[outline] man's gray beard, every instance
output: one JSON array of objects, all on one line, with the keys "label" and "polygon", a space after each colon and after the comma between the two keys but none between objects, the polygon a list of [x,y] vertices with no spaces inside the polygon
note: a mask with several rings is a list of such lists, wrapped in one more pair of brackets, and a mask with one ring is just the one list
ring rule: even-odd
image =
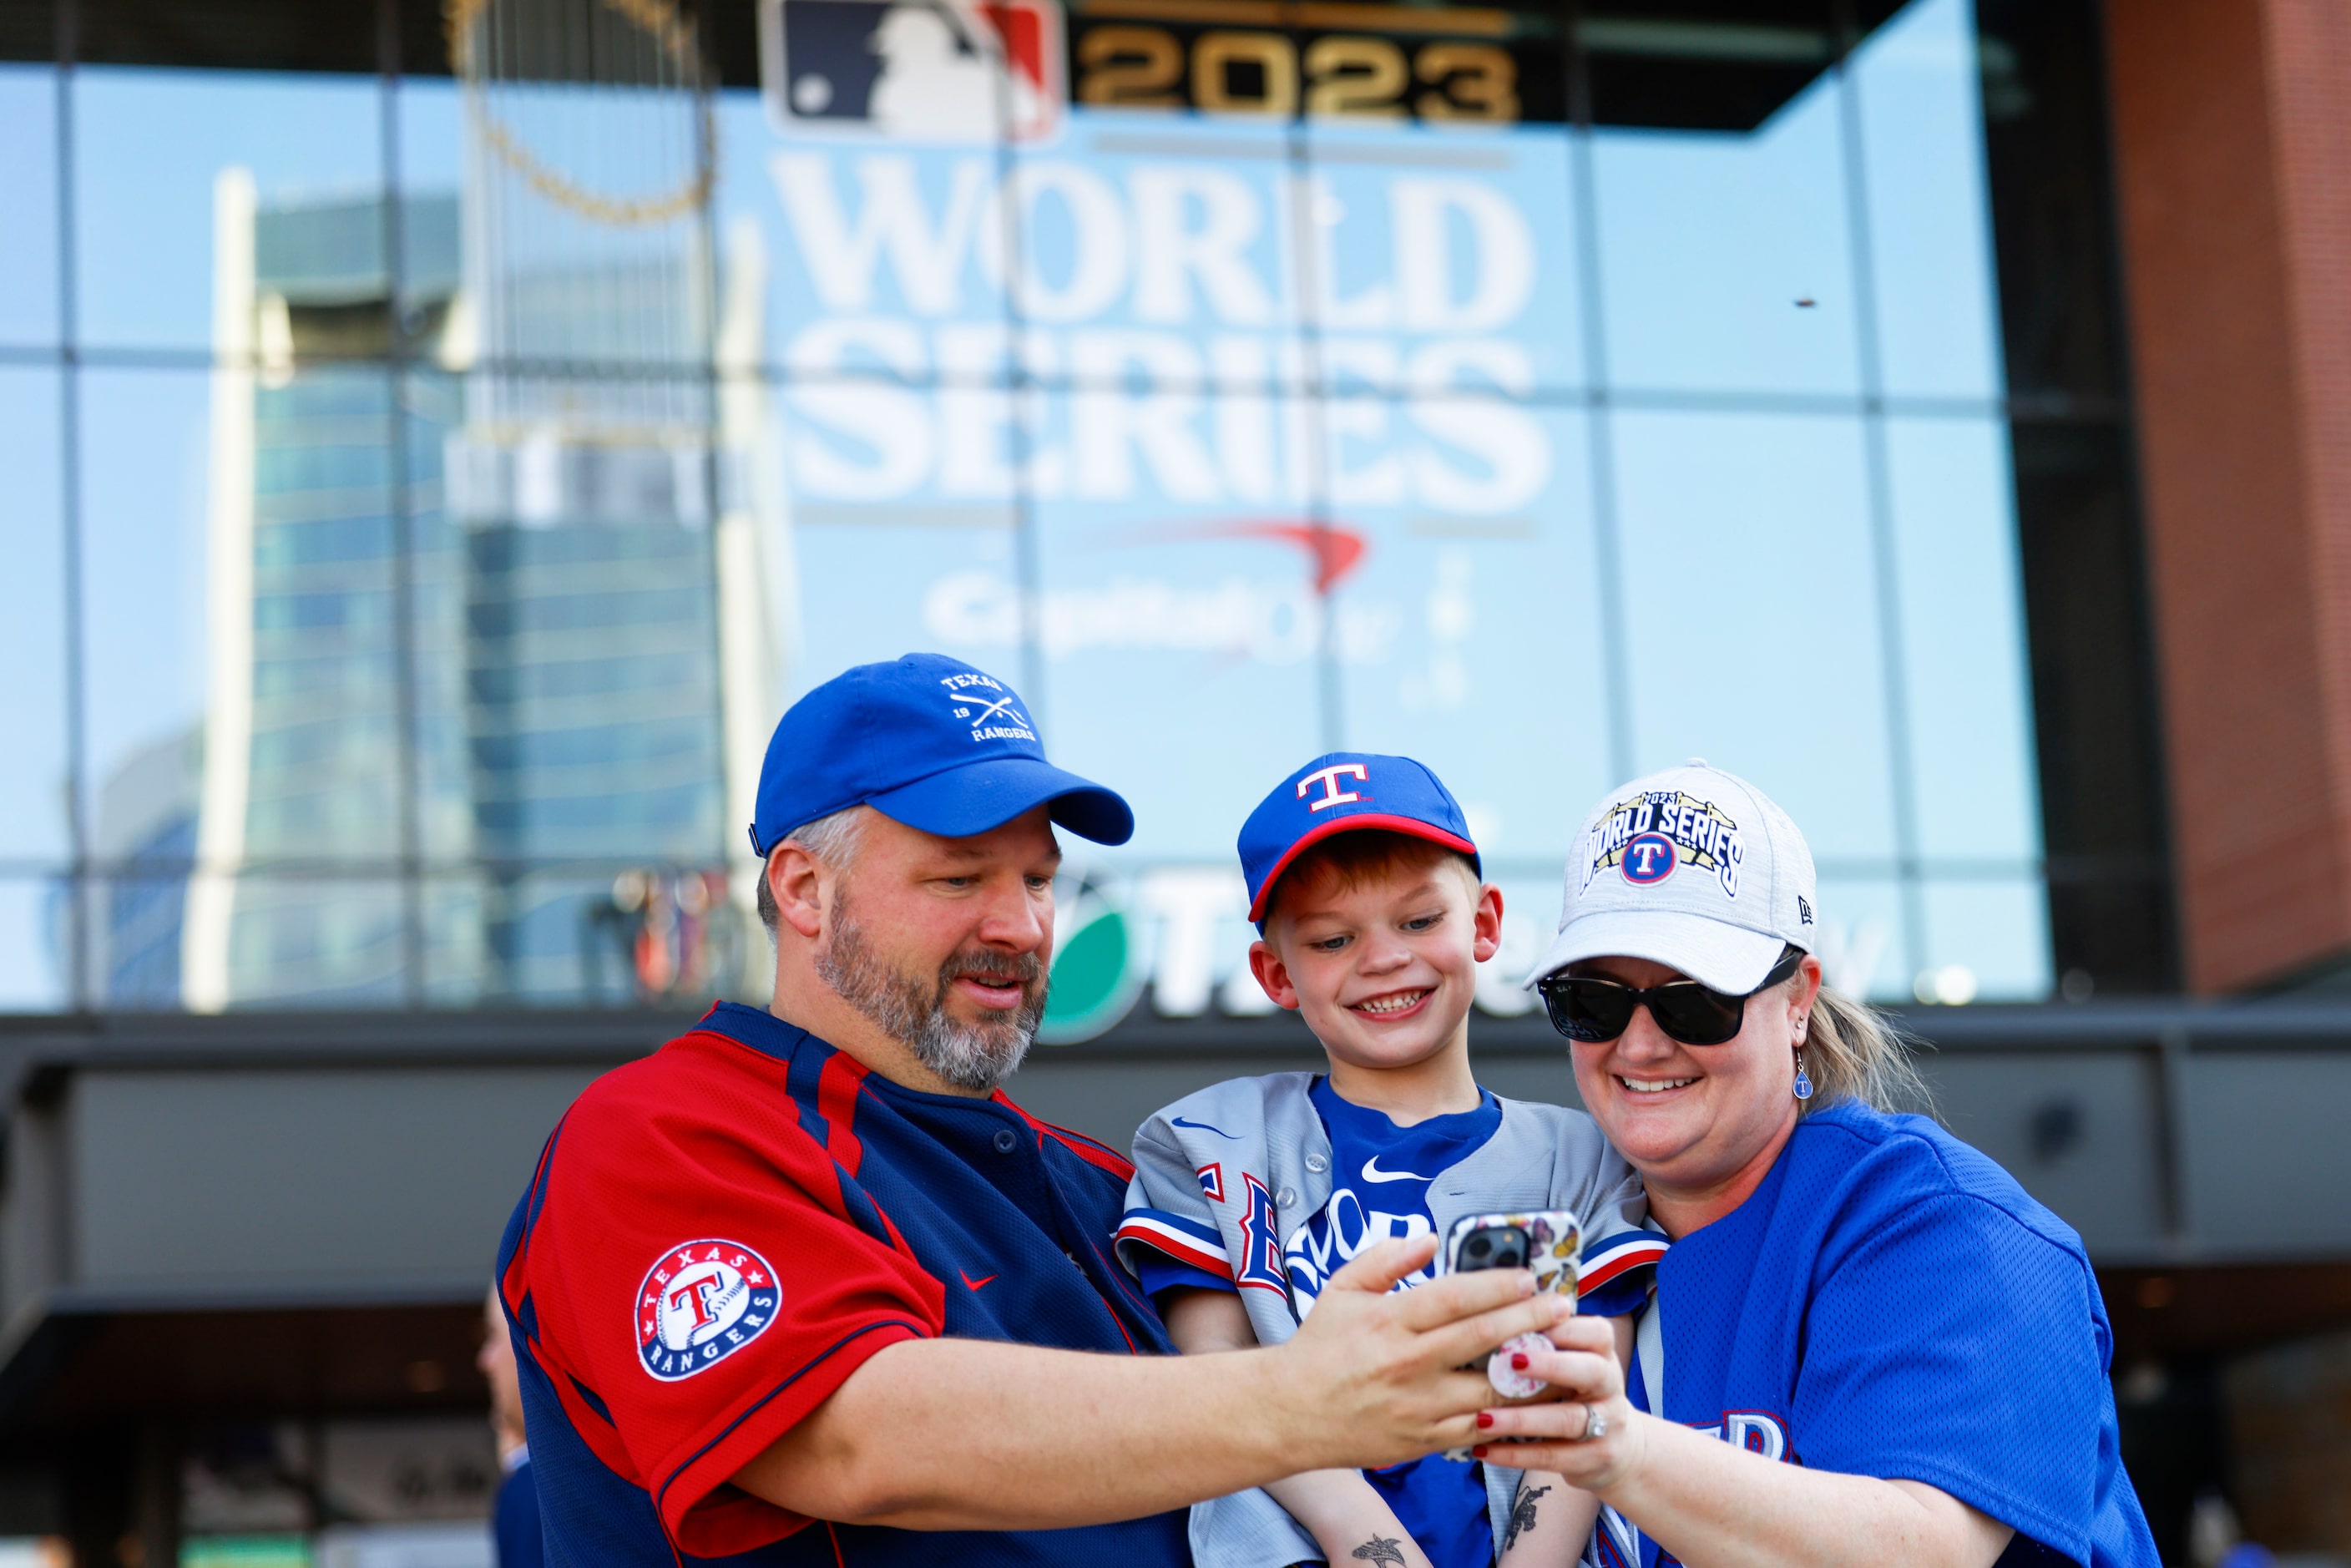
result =
[{"label": "man's gray beard", "polygon": [[[932,986],[894,971],[872,948],[850,915],[845,898],[835,901],[828,940],[813,956],[816,974],[843,999],[882,1030],[906,1046],[925,1066],[948,1083],[977,1092],[990,1092],[1018,1069],[1029,1050],[1045,1008],[1044,967],[1034,954],[1008,957],[979,951],[958,953],[942,966]],[[1006,1016],[977,1025],[960,1024],[946,1012],[953,980],[974,972],[1014,975],[1033,990],[1020,1007]]]}]

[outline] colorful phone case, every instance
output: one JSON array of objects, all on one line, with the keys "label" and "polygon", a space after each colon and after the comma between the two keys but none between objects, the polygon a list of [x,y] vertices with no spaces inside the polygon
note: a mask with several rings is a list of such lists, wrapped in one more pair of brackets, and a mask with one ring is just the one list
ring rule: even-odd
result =
[{"label": "colorful phone case", "polygon": [[[1458,1220],[1448,1232],[1442,1252],[1440,1274],[1458,1272],[1458,1250],[1466,1236],[1479,1228],[1499,1226],[1516,1226],[1526,1231],[1529,1240],[1529,1266],[1535,1277],[1537,1291],[1565,1295],[1573,1304],[1577,1295],[1581,1246],[1580,1219],[1569,1210],[1475,1214]],[[1446,1459],[1468,1463],[1473,1457],[1467,1448],[1444,1451]]]}]

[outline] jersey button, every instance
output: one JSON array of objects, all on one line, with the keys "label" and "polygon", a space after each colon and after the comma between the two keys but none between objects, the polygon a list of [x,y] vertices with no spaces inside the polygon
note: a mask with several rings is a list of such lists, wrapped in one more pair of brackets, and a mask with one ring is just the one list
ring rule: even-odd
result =
[{"label": "jersey button", "polygon": [[1011,1154],[1018,1145],[1019,1140],[1017,1135],[1010,1128],[1000,1128],[993,1136],[993,1145],[999,1154]]},{"label": "jersey button", "polygon": [[1293,1187],[1284,1186],[1276,1194],[1276,1204],[1279,1208],[1287,1209],[1294,1207],[1299,1200],[1299,1195]]},{"label": "jersey button", "polygon": [[1308,1155],[1304,1161],[1306,1168],[1311,1173],[1321,1174],[1328,1169],[1329,1162],[1325,1155],[1316,1153]]}]

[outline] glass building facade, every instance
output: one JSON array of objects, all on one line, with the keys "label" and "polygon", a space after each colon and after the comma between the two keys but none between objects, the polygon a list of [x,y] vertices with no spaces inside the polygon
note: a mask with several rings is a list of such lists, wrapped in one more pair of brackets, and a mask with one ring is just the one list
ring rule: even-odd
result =
[{"label": "glass building facade", "polygon": [[2111,344],[2088,341],[2106,287],[2095,134],[2052,127],[2075,9],[1967,0],[1487,7],[1021,0],[976,14],[908,0],[771,0],[660,27],[661,8],[582,9],[596,45],[565,57],[561,6],[475,8],[507,30],[455,38],[413,1],[227,14],[89,1],[0,7],[0,201],[16,230],[0,253],[0,643],[14,762],[0,781],[0,1009],[16,1011],[590,1005],[757,989],[763,965],[742,828],[760,753],[781,705],[848,664],[935,647],[1018,684],[1058,761],[1128,794],[1137,838],[1071,868],[1052,1030],[1081,1038],[1143,1007],[1173,1018],[1256,1011],[1231,837],[1264,789],[1322,749],[1409,752],[1461,797],[1509,913],[1485,1007],[1523,1012],[1514,981],[1557,914],[1558,872],[1581,814],[1617,781],[1697,755],[1761,784],[1811,837],[1831,977],[1878,999],[2010,1000],[2168,985],[2157,771],[2080,725],[2144,684],[2124,434]]}]

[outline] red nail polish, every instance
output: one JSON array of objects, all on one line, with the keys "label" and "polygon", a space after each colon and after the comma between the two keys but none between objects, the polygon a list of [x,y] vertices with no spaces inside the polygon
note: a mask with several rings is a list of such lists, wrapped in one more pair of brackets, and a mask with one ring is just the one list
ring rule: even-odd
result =
[{"label": "red nail polish", "polygon": [[1511,1364],[1514,1370],[1523,1371],[1528,1369],[1530,1364],[1528,1356],[1523,1353],[1514,1353],[1511,1358]]},{"label": "red nail polish", "polygon": [[1493,1424],[1492,1413],[1481,1411],[1476,1415],[1476,1423],[1479,1427],[1483,1428],[1490,1427]]},{"label": "red nail polish", "polygon": [[1472,1448],[1470,1451],[1473,1458],[1482,1459],[1488,1456],[1488,1448],[1484,1445],[1479,1445]]}]

